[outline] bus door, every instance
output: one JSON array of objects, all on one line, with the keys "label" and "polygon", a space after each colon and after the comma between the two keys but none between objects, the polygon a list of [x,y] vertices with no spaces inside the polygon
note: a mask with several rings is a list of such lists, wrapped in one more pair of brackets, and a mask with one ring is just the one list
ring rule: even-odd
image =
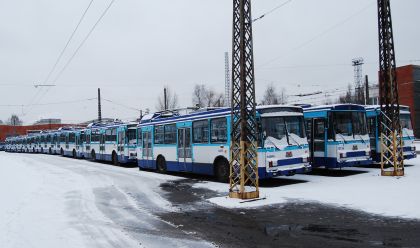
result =
[{"label": "bus door", "polygon": [[117,149],[119,157],[119,161],[123,161],[124,160],[125,152],[124,154],[125,150],[126,135],[124,130],[120,130],[122,131],[118,131],[118,136]]},{"label": "bus door", "polygon": [[191,128],[181,128],[179,129],[178,130],[178,142],[177,147],[178,159],[178,163],[182,171],[192,171],[192,157],[191,136]]},{"label": "bus door", "polygon": [[105,133],[100,133],[99,136],[100,137],[99,144],[100,157],[99,160],[105,160]]},{"label": "bus door", "polygon": [[146,131],[144,132],[143,133],[142,155],[142,165],[147,168],[152,168],[154,163],[153,161],[152,142],[152,132],[150,131]]},{"label": "bus door", "polygon": [[[326,125],[325,119],[315,118],[314,120],[313,118],[312,129],[312,140],[311,138],[312,148],[313,148],[311,152],[312,158],[314,163],[315,162],[314,158],[318,158],[316,164],[314,165],[319,166],[325,165],[326,159],[326,153],[325,146],[326,142],[325,137]],[[321,163],[323,164],[318,164]]]}]

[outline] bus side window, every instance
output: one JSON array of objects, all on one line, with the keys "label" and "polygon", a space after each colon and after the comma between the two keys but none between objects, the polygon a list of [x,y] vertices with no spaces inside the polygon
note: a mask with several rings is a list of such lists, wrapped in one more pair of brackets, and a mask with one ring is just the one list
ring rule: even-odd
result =
[{"label": "bus side window", "polygon": [[208,120],[199,120],[201,121],[197,121],[193,122],[193,143],[208,143],[209,137],[209,135]]},{"label": "bus side window", "polygon": [[211,122],[211,142],[214,143],[226,143],[227,141],[227,123],[226,118],[219,118],[217,119],[212,119]]},{"label": "bus side window", "polygon": [[306,132],[308,139],[312,139],[312,119],[308,119],[308,121],[307,119],[305,123],[306,125]]},{"label": "bus side window", "polygon": [[137,144],[140,146],[142,143],[142,129],[140,128],[138,129],[137,130]]}]

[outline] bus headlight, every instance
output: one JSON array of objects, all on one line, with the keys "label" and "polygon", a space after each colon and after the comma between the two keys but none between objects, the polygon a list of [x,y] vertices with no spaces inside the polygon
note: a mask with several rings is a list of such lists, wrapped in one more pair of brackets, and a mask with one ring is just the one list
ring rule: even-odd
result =
[{"label": "bus headlight", "polygon": [[340,153],[340,158],[346,158],[347,156],[347,154],[345,153]]},{"label": "bus headlight", "polygon": [[412,147],[411,148],[412,151],[416,151],[416,147],[414,146]]},{"label": "bus headlight", "polygon": [[273,167],[273,161],[269,161],[268,165],[269,165],[270,168]]}]

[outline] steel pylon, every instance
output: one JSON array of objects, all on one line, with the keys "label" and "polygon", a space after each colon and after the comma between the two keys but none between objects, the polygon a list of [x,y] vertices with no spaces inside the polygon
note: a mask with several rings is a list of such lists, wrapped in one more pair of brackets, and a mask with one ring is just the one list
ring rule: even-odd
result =
[{"label": "steel pylon", "polygon": [[232,109],[231,116],[231,126],[230,187],[229,196],[233,198],[248,199],[259,197],[258,164],[257,126],[256,115],[255,81],[254,74],[253,42],[252,33],[251,0],[233,0],[233,29],[232,52],[232,90],[231,105]]},{"label": "steel pylon", "polygon": [[381,174],[384,176],[404,176],[403,149],[402,130],[400,125],[398,88],[396,74],[396,68],[394,44],[390,3],[390,0],[378,0],[378,19],[379,41],[379,61],[380,65],[379,72],[379,81],[381,113],[380,121],[381,147]]}]

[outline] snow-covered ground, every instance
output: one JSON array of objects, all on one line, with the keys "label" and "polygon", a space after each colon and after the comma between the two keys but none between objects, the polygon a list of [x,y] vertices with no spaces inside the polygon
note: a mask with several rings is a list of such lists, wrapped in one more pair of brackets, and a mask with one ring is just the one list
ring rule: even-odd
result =
[{"label": "snow-covered ground", "polygon": [[[180,177],[140,171],[136,168],[123,168],[104,164],[53,156],[34,154],[11,154],[0,152],[0,248],[19,247],[186,247],[213,247],[212,243],[202,240],[198,234],[184,231],[181,226],[161,219],[160,214],[180,211],[179,206],[174,205],[165,198],[166,194],[160,187],[161,183],[184,178]],[[228,208],[255,208],[274,205],[281,208],[284,203],[299,201],[304,202],[313,202],[363,211],[378,215],[420,219],[420,158],[406,161],[405,177],[380,177],[380,169],[368,168],[348,168],[344,170],[362,173],[341,173],[341,178],[332,173],[321,173],[310,175],[298,175],[271,180],[270,184],[263,184],[260,190],[261,200],[246,202],[222,196],[203,200]],[[214,182],[199,182],[192,186],[217,191],[227,196],[228,185]]]},{"label": "snow-covered ground", "polygon": [[61,247],[181,247],[212,246],[205,242],[180,230],[174,225],[158,218],[156,213],[163,212],[177,211],[162,196],[159,185],[167,179],[176,179],[176,177],[147,172],[139,172],[137,168],[124,168],[55,156],[31,154],[11,154],[0,152],[0,248],[17,247]]},{"label": "snow-covered ground", "polygon": [[[209,199],[212,203],[225,207],[232,208],[252,208],[295,201],[315,202],[364,211],[369,213],[387,216],[396,216],[406,218],[420,219],[420,158],[410,160],[406,160],[405,177],[384,177],[380,176],[380,169],[372,168],[347,168],[342,170],[366,172],[358,174],[348,173],[348,176],[338,177],[334,177],[322,175],[296,175],[292,177],[278,180],[301,180],[305,182],[278,187],[260,187],[260,200],[254,201],[246,201],[231,199],[227,197],[217,197]],[[221,192],[226,192],[226,185],[214,182],[206,182],[193,185],[197,187],[207,188]]]}]

